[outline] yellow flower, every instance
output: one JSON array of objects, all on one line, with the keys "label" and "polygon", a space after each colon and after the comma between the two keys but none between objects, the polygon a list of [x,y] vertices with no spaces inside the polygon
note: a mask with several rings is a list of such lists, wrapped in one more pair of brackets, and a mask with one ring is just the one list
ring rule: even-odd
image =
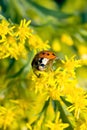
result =
[{"label": "yellow flower", "polygon": [[[86,130],[87,128],[87,118],[86,121],[84,121],[80,126],[79,124],[79,130]],[[77,130],[78,130],[78,129],[74,129]]]},{"label": "yellow flower", "polygon": [[75,71],[74,73],[75,68],[81,67],[81,60],[77,60],[76,61],[75,56],[73,56],[69,59],[66,55],[65,59],[66,60],[61,62],[65,65],[64,66],[65,70],[69,73],[67,74],[70,74],[71,77],[75,77]]},{"label": "yellow flower", "polygon": [[45,50],[51,47],[46,43],[48,42],[43,42],[41,38],[37,35],[32,34],[32,31],[30,27],[28,27],[31,21],[27,21],[24,19],[25,20],[21,20],[20,25],[19,25],[14,24],[14,26],[10,24],[10,23],[5,20],[2,20],[0,23],[0,59],[3,59],[8,57],[15,58],[16,60],[20,57],[26,58],[28,50],[29,49],[34,50],[34,52],[37,52],[39,50]]},{"label": "yellow flower", "polygon": [[[60,96],[65,96],[67,93],[69,89],[68,90],[68,86],[70,86],[70,84],[73,88],[77,86],[77,83],[75,79],[75,73],[74,71],[75,67],[79,67],[80,65],[79,66],[79,62],[78,60],[74,60],[73,56],[71,59],[66,58],[68,59],[65,61],[63,61],[64,66],[60,67],[55,70],[51,71],[49,70],[45,72],[41,72],[40,70],[39,74],[40,76],[38,77],[35,75],[32,76],[32,79],[34,83],[35,92],[46,93],[48,94],[48,97],[50,97],[55,100],[60,100]],[[72,91],[71,89],[70,91]]]},{"label": "yellow flower", "polygon": [[81,88],[74,88],[72,92],[72,93],[67,95],[67,100],[71,102],[69,103],[71,103],[73,104],[69,106],[68,109],[71,113],[73,111],[74,112],[74,116],[78,119],[79,119],[81,114],[86,112],[87,110],[87,95],[85,91]]},{"label": "yellow flower", "polygon": [[28,43],[29,41],[29,46],[31,50],[34,49],[35,51],[40,50],[38,51],[42,50],[46,50],[50,48],[49,44],[48,46],[48,41],[44,42],[42,40],[38,35],[34,34],[35,35],[31,35],[29,38],[29,39]]},{"label": "yellow flower", "polygon": [[5,42],[1,44],[0,47],[0,59],[9,57],[10,55],[13,59],[13,56],[16,60],[17,59],[20,57],[25,57],[27,53],[23,44],[20,43],[20,42],[17,44],[16,38],[12,36],[8,36],[6,39],[6,41],[3,41]]},{"label": "yellow flower", "polygon": [[53,100],[57,100],[60,101],[61,100],[60,95],[61,97],[61,91],[59,89],[51,88],[48,93],[50,98]]},{"label": "yellow flower", "polygon": [[81,64],[81,61],[80,60],[76,60],[75,57],[76,56],[73,56],[69,59],[66,55],[65,59],[66,61],[65,62],[63,61],[65,68],[69,69],[68,70],[72,69],[70,70],[75,70],[73,69],[81,66],[80,62]]},{"label": "yellow flower", "polygon": [[50,100],[49,103],[49,104],[46,111],[46,118],[45,116],[46,120],[54,121],[52,120],[55,118],[55,114],[53,105],[52,101],[54,100]]},{"label": "yellow flower", "polygon": [[30,130],[32,130],[32,128],[30,124],[28,123],[26,123],[26,127]]},{"label": "yellow flower", "polygon": [[34,82],[34,85],[35,93],[39,93],[38,92],[42,93],[44,89],[45,84],[44,83],[45,80],[44,79],[42,75],[39,79],[36,75],[32,75],[32,82]]},{"label": "yellow flower", "polygon": [[54,39],[52,43],[52,49],[57,52],[58,51],[62,50],[61,49],[61,46],[58,40],[59,39]]},{"label": "yellow flower", "polygon": [[60,118],[60,113],[58,112],[56,116],[55,121],[53,122],[49,120],[46,125],[46,127],[47,127],[51,130],[63,130],[69,126],[69,124],[67,123],[63,123],[61,119]]},{"label": "yellow flower", "polygon": [[29,102],[27,100],[21,99],[17,99],[19,100],[10,100],[10,102],[15,104],[19,106],[22,110],[26,110],[29,109]]},{"label": "yellow flower", "polygon": [[56,73],[52,72],[48,71],[50,72],[39,72],[40,76],[38,79],[38,77],[34,75],[32,77],[33,82],[34,80],[35,86],[34,84],[36,94],[38,92],[42,93],[45,92],[46,92],[50,94],[51,94],[51,91],[54,90],[55,92],[56,85],[56,81],[55,74]]},{"label": "yellow flower", "polygon": [[7,34],[13,35],[12,34],[12,32],[14,28],[14,26],[11,26],[10,23],[5,20],[2,20],[0,24],[0,35],[2,38],[1,40],[0,38],[0,43],[4,37],[5,38]]},{"label": "yellow flower", "polygon": [[87,56],[87,46],[81,45],[78,46],[78,50],[80,54],[81,55],[82,55],[86,54]]},{"label": "yellow flower", "polygon": [[6,130],[9,126],[10,128],[15,119],[16,115],[15,110],[17,108],[13,107],[6,107],[0,106],[0,127],[3,127],[3,130]]},{"label": "yellow flower", "polygon": [[83,65],[87,65],[87,46],[81,45],[78,46],[78,51],[82,60]]},{"label": "yellow flower", "polygon": [[33,130],[41,130],[42,124],[44,119],[44,115],[42,115],[38,120],[34,126]]},{"label": "yellow flower", "polygon": [[9,57],[10,55],[7,50],[5,46],[5,43],[4,45],[0,45],[0,59],[3,59]]},{"label": "yellow flower", "polygon": [[87,65],[87,54],[83,54],[82,56],[81,54],[82,63],[83,65]]},{"label": "yellow flower", "polygon": [[66,44],[70,46],[72,46],[73,45],[73,41],[71,37],[69,37],[71,36],[67,34],[63,34],[61,38],[61,41]]},{"label": "yellow flower", "polygon": [[1,35],[0,43],[0,59],[6,58],[10,56],[11,57],[17,59],[20,57],[26,57],[27,52],[24,45],[19,41],[18,42],[18,38],[14,35],[14,30],[12,30],[16,27],[14,26],[13,26],[8,22],[6,20],[2,20],[0,24],[0,37]]},{"label": "yellow flower", "polygon": [[31,22],[30,20],[28,21],[27,22],[24,18],[24,20],[21,20],[20,25],[21,26],[18,26],[16,31],[15,34],[18,38],[19,37],[20,42],[23,43],[25,42],[26,38],[29,38],[30,34],[31,36],[32,30],[28,27]]}]

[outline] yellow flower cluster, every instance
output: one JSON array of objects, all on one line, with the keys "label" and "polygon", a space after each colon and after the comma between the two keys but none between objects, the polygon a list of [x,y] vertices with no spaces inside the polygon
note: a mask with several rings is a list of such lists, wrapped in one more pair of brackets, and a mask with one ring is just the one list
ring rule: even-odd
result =
[{"label": "yellow flower cluster", "polygon": [[0,106],[0,129],[2,125],[3,130],[6,130],[8,126],[9,127],[11,124],[12,123],[13,123],[16,117],[17,113],[16,108],[14,107],[10,107],[12,108]]},{"label": "yellow flower cluster", "polygon": [[[68,59],[68,57],[65,58],[65,61],[62,61],[63,64],[62,67],[60,67],[52,71],[44,72],[40,72],[38,77],[34,75],[33,74],[32,80],[34,83],[34,89],[36,93],[42,94],[42,93],[46,95],[45,101],[46,100],[50,99],[55,100],[59,102],[64,106],[66,106],[66,110],[67,110],[69,114],[70,112],[69,119],[72,118],[73,118],[74,122],[72,122],[73,125],[76,130],[79,123],[79,127],[79,128],[80,130],[83,128],[80,129],[81,128],[80,127],[84,126],[83,121],[83,117],[86,123],[87,121],[85,114],[87,111],[87,94],[85,90],[79,86],[77,81],[76,76],[75,70],[76,68],[81,66],[81,62],[80,60],[76,60],[74,56],[70,58],[72,59]],[[68,124],[61,123],[61,125],[58,121],[58,118],[57,121],[55,118],[55,122],[52,122],[51,118],[46,125],[51,130],[58,130],[56,129],[62,130],[67,127],[68,127]],[[67,107],[66,103],[67,101],[68,105]],[[60,116],[56,117],[57,118]],[[64,102],[63,100],[64,98]],[[58,125],[57,123],[58,122]]]},{"label": "yellow flower cluster", "polygon": [[[63,60],[64,61],[60,61],[62,62],[62,66],[59,67],[52,71],[48,70],[50,71],[44,72],[39,72],[40,77],[38,79],[38,76],[34,75],[33,74],[32,79],[35,83],[35,90],[36,94],[38,92],[43,93],[41,92],[46,92],[50,94],[52,95],[50,96],[55,95],[52,98],[56,100],[61,95],[62,97],[63,91],[67,86],[69,86],[70,83],[70,86],[72,82],[72,86],[76,84],[75,73],[75,68],[80,67],[81,65],[80,63],[82,62],[79,60],[75,60],[75,57],[71,57],[71,59],[69,59],[66,57],[65,61]],[[56,96],[57,94],[57,98]],[[58,62],[59,64],[59,61]],[[56,98],[53,98],[54,97]]]},{"label": "yellow flower cluster", "polygon": [[[0,129],[7,130],[19,130],[17,129],[26,130],[62,130],[66,129],[75,130],[86,130],[87,122],[87,92],[83,88],[79,86],[76,76],[76,74],[75,69],[81,66],[81,60],[76,60],[74,56],[70,58],[69,59],[66,55],[65,60],[56,60],[54,64],[53,62],[53,67],[51,70],[49,69],[45,71],[39,71],[32,73],[32,71],[29,72],[29,76],[26,77],[25,75],[21,78],[18,74],[18,77],[11,79],[10,80],[6,82],[8,87],[5,87],[6,92],[8,90],[11,85],[12,92],[9,91],[9,95],[10,96],[6,97],[5,92],[0,93],[0,102],[1,100],[0,107]],[[45,49],[45,50],[50,47],[49,46],[46,41],[45,44],[40,37],[36,34],[35,35],[33,31],[29,26],[31,21],[21,20],[20,25],[12,24],[6,20],[5,19],[0,21],[0,59],[5,59],[3,58],[11,57],[17,59],[21,57],[26,57],[28,52],[32,50],[36,53],[36,51]],[[73,42],[71,38],[65,35],[64,35],[62,40],[64,41],[62,42],[69,41],[66,43],[73,46]],[[58,47],[56,51],[60,50],[60,47],[55,44],[59,41],[54,41],[54,45],[53,48]]]},{"label": "yellow flower cluster", "polygon": [[56,115],[55,122],[54,123],[50,121],[47,121],[49,122],[45,125],[49,128],[51,129],[49,130],[62,130],[68,127],[70,125],[67,123],[62,123],[62,120],[60,118],[60,114],[59,111]]},{"label": "yellow flower cluster", "polygon": [[67,34],[63,34],[61,38],[61,41],[66,44],[70,46],[74,45],[73,44],[73,41],[71,37]]},{"label": "yellow flower cluster", "polygon": [[34,34],[32,30],[29,26],[29,25],[31,21],[27,21],[24,19],[25,20],[21,20],[20,25],[12,24],[6,20],[4,19],[0,21],[0,59],[6,58],[10,56],[11,57],[17,59],[20,57],[26,57],[29,50],[30,49],[34,50],[35,51],[49,48],[49,46],[46,41],[45,44],[40,37]]}]

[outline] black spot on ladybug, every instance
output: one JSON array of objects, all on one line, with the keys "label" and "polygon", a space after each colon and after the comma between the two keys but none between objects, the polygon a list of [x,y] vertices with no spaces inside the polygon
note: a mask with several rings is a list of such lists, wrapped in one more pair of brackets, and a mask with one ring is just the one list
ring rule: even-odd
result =
[{"label": "black spot on ladybug", "polygon": [[54,55],[56,54],[52,53],[53,56],[56,56]]},{"label": "black spot on ladybug", "polygon": [[48,52],[47,55],[50,55]]},{"label": "black spot on ladybug", "polygon": [[43,52],[42,54],[44,55],[46,53]]},{"label": "black spot on ladybug", "polygon": [[39,63],[42,63],[43,58],[40,58],[39,61]]}]

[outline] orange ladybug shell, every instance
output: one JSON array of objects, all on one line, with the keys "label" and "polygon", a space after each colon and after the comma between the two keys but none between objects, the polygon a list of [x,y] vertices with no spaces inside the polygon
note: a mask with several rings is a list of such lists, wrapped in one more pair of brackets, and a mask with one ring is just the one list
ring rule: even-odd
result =
[{"label": "orange ladybug shell", "polygon": [[51,51],[42,51],[35,56],[41,58],[46,58],[50,60],[53,59],[57,58],[56,57],[56,55]]}]

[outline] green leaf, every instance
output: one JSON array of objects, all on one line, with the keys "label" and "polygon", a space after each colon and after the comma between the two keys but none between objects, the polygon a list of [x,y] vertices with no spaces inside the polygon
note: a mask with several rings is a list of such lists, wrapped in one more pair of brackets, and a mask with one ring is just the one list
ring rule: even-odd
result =
[{"label": "green leaf", "polygon": [[[5,78],[16,78],[16,77],[21,75],[21,73],[23,77],[24,76],[30,71],[31,67],[32,58],[34,54],[32,50],[29,54],[29,58],[27,59],[29,59],[25,65],[18,70],[15,74],[9,75]],[[10,66],[11,66],[11,65],[10,64]]]},{"label": "green leaf", "polygon": [[4,19],[5,20],[7,19],[2,15],[0,13],[0,20]]},{"label": "green leaf", "polygon": [[33,7],[36,8],[38,12],[42,12],[44,15],[51,16],[56,18],[61,19],[67,18],[73,16],[73,14],[68,14],[61,12],[58,10],[52,10],[42,6],[36,3],[29,1],[30,5],[31,3]]},{"label": "green leaf", "polygon": [[69,127],[65,129],[68,130],[73,130],[73,127],[67,116],[65,111],[62,105],[59,101],[55,100],[52,102],[54,102],[54,106],[55,110],[54,108],[55,112],[59,111],[60,113],[60,117],[61,117],[63,122],[65,123],[69,123]]}]

